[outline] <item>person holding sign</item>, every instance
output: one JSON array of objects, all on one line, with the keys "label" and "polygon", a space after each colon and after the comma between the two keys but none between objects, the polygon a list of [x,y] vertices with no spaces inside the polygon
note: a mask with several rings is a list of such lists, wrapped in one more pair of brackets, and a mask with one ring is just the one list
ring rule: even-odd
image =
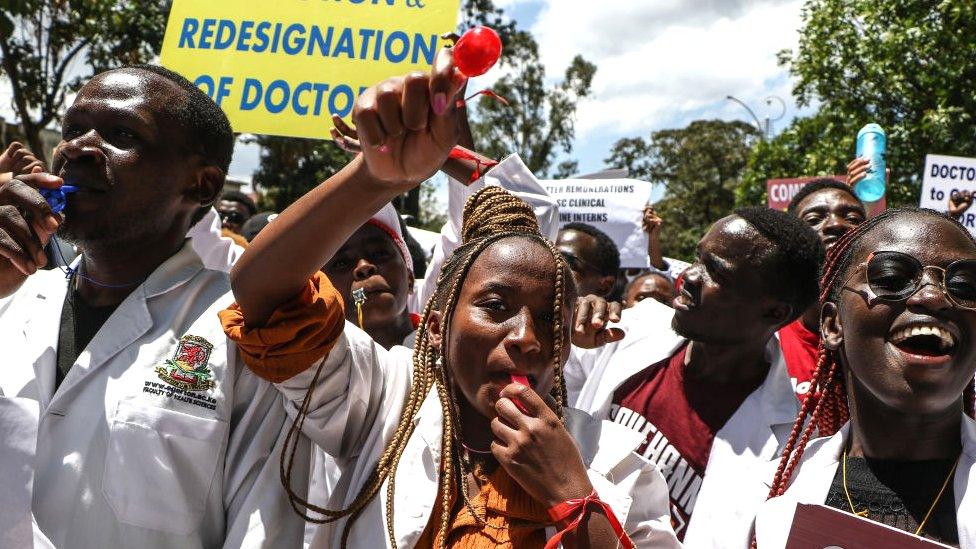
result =
[{"label": "person holding sign", "polygon": [[[910,208],[887,210],[848,233],[830,250],[821,281],[821,349],[813,389],[821,395],[819,401],[808,399],[796,421],[771,484],[770,499],[760,509],[756,522],[757,547],[783,547],[789,533],[796,502],[823,504],[942,543],[976,548],[976,430],[973,383],[976,361],[976,245],[967,230],[951,218],[930,210]],[[815,429],[823,438],[811,441]]]},{"label": "person holding sign", "polygon": [[[456,109],[452,100],[459,84],[449,50],[441,51],[430,76],[418,74],[387,80],[361,94],[353,115],[364,152],[334,176],[291,206],[257,237],[234,270],[233,283],[239,304],[222,313],[227,333],[241,344],[254,371],[275,381],[297,410],[297,425],[339,462],[343,472],[327,509],[311,508],[311,518],[322,516],[313,547],[557,547],[672,546],[676,539],[667,523],[666,486],[657,470],[631,452],[637,443],[633,434],[565,407],[560,373],[568,351],[574,287],[561,255],[541,236],[531,207],[495,185],[480,190],[466,202],[461,245],[444,264],[434,296],[426,308],[414,354],[384,350],[348,322],[334,340],[334,348],[313,368],[274,357],[290,344],[274,336],[287,324],[314,325],[340,307],[337,293],[325,277],[315,274],[358,227],[393,197],[421,183],[442,165],[456,141]],[[590,433],[577,439],[571,433]]]}]

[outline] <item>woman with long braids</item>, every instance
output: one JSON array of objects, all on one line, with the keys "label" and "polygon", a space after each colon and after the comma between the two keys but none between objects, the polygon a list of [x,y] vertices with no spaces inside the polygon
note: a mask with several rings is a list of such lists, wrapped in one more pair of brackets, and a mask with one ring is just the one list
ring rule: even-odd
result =
[{"label": "woman with long braids", "polygon": [[[238,304],[222,314],[226,329],[257,374],[277,382],[297,418],[282,456],[282,476],[297,512],[320,525],[311,544],[315,547],[455,547],[668,547],[677,543],[669,523],[666,485],[658,470],[634,453],[639,434],[566,407],[561,370],[567,357],[575,290],[560,254],[540,234],[532,209],[504,190],[489,186],[469,198],[464,211],[461,245],[443,266],[433,297],[425,308],[413,356],[400,346],[387,351],[350,323],[334,322],[342,316],[341,299],[318,269],[359,226],[391,198],[417,185],[439,168],[456,141],[455,93],[460,84],[448,49],[440,52],[431,75],[415,74],[386,81],[362,93],[353,112],[364,152],[337,174],[288,208],[258,237],[234,270],[232,281]],[[308,504],[301,488],[288,482],[291,472],[306,465],[290,444],[305,435],[337,460],[343,472],[326,508]],[[296,353],[294,339],[312,349]]]},{"label": "woman with long braids", "polygon": [[[976,548],[976,424],[973,420],[973,377],[976,370],[976,242],[958,222],[931,210],[896,209],[885,212],[848,233],[830,250],[821,280],[821,328],[823,339],[813,384],[821,399],[808,399],[799,414],[771,485],[770,499],[761,507],[756,520],[756,542],[760,548],[785,546],[797,503],[823,504],[950,545]],[[825,438],[810,441],[815,432]]]}]

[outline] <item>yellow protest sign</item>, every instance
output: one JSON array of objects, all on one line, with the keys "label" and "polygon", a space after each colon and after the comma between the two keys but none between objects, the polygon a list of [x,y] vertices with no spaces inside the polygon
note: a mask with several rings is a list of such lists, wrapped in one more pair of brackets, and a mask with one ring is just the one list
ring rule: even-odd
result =
[{"label": "yellow protest sign", "polygon": [[173,0],[161,54],[161,64],[184,75],[211,96],[227,114],[235,131],[300,137],[329,138],[332,112],[347,118],[357,96],[365,88],[388,77],[429,68],[442,41],[439,36],[456,28],[459,0]]}]

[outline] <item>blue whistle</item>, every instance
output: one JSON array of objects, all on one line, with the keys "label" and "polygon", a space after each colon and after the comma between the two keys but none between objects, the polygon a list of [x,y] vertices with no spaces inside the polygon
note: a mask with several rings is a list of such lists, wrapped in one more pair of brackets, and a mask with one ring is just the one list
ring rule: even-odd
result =
[{"label": "blue whistle", "polygon": [[59,213],[65,208],[67,199],[67,194],[76,192],[79,189],[73,185],[64,185],[58,189],[48,189],[44,188],[38,189],[54,213]]}]

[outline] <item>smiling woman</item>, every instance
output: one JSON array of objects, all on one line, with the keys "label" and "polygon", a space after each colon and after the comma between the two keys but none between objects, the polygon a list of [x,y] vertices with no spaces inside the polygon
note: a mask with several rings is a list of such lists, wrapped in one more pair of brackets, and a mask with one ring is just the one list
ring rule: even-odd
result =
[{"label": "smiling woman", "polygon": [[[831,249],[822,279],[821,353],[813,384],[821,399],[807,399],[799,415],[771,486],[770,498],[757,517],[756,534],[759,547],[782,546],[786,541],[795,502],[825,504],[940,542],[967,547],[976,545],[976,524],[973,520],[976,437],[973,379],[976,361],[976,241],[954,220],[930,210],[898,209],[885,212],[848,233]],[[808,443],[815,428],[824,438]]]}]

